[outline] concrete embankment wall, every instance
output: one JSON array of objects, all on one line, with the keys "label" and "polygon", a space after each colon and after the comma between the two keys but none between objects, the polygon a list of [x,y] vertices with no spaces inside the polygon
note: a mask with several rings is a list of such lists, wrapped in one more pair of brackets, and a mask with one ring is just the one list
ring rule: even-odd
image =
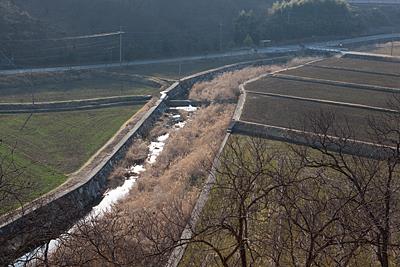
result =
[{"label": "concrete embankment wall", "polygon": [[41,198],[25,206],[23,210],[19,210],[0,218],[0,259],[1,266],[20,256],[30,248],[34,247],[43,242],[56,237],[71,225],[76,219],[81,217],[101,198],[106,186],[107,178],[117,163],[124,158],[126,151],[135,139],[139,136],[146,135],[155,122],[168,107],[167,103],[169,99],[176,98],[187,94],[190,89],[196,82],[209,80],[224,72],[237,70],[252,66],[259,66],[269,64],[284,62],[291,58],[288,56],[276,58],[252,61],[230,65],[204,72],[184,78],[180,82],[176,82],[166,90],[161,98],[143,117],[129,133],[119,142],[102,162],[78,183],[62,191],[56,191]]},{"label": "concrete embankment wall", "polygon": [[25,113],[55,112],[64,111],[68,111],[90,109],[105,107],[118,106],[125,105],[142,104],[146,103],[153,97],[150,95],[139,95],[137,96],[124,96],[101,98],[80,100],[62,101],[47,102],[27,103],[0,103],[0,114]]},{"label": "concrete embankment wall", "polygon": [[371,60],[389,62],[400,63],[400,57],[387,55],[381,55],[368,53],[356,52],[346,52],[343,54],[343,58],[363,59],[367,60]]},{"label": "concrete embankment wall", "polygon": [[[292,129],[241,121],[239,120],[234,122],[231,127],[231,132],[237,134],[285,142],[295,144],[309,146],[315,148],[322,148],[322,141],[323,137],[313,133],[309,133]],[[355,140],[346,140],[335,137],[331,137],[332,142],[328,142],[324,143],[329,151],[338,152],[350,155],[354,155],[368,158],[379,159],[384,159],[391,155],[396,150],[393,148],[387,147],[372,143]]]}]

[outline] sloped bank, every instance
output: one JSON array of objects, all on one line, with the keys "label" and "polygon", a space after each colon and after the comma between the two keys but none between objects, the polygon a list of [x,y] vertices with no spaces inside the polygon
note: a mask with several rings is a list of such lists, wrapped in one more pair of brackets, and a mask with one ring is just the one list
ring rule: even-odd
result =
[{"label": "sloped bank", "polygon": [[125,105],[144,104],[148,102],[152,98],[151,95],[136,95],[132,96],[122,96],[99,98],[78,100],[64,101],[45,102],[29,103],[0,103],[0,114],[30,113],[53,112],[83,110],[93,109],[105,107],[121,106]]},{"label": "sloped bank", "polygon": [[46,196],[26,206],[23,210],[19,210],[1,218],[0,237],[0,243],[3,244],[0,250],[0,264],[5,265],[23,254],[30,248],[34,247],[56,236],[62,232],[78,218],[82,216],[97,202],[101,199],[106,186],[106,181],[108,176],[121,159],[123,159],[128,148],[136,138],[147,134],[155,122],[165,111],[168,107],[167,103],[169,99],[180,98],[184,98],[187,94],[189,90],[196,82],[209,80],[224,72],[242,69],[247,67],[265,65],[276,63],[286,62],[291,56],[286,56],[277,58],[253,61],[235,64],[226,66],[187,77],[174,84],[161,94],[163,95],[157,102],[129,132],[124,137],[102,161],[101,164],[97,165],[87,176],[81,178],[79,183],[72,184],[69,188]]}]

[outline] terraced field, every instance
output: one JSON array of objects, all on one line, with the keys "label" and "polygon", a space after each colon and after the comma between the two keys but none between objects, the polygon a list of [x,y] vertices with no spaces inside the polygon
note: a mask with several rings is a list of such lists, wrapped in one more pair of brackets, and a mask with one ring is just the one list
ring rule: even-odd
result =
[{"label": "terraced field", "polygon": [[[293,79],[278,75],[268,76],[246,85],[247,97],[240,120],[246,122],[304,130],[315,130],[304,126],[310,122],[310,118],[329,113],[334,115],[336,132],[331,129],[327,132],[332,135],[342,135],[341,130],[349,130],[351,135],[358,140],[371,141],[370,119],[382,119],[388,111],[384,109],[398,110],[398,105],[395,99],[400,99],[400,92],[395,89],[400,88],[400,63],[379,61],[371,59],[331,58],[280,73],[295,76]],[[352,83],[345,85],[339,83],[325,84],[320,80],[325,80]],[[390,87],[394,90],[378,89],[373,86]],[[307,81],[296,80],[296,77],[308,77]],[[366,87],[361,85],[372,85],[372,87]],[[381,74],[375,74],[371,72],[378,72]]]},{"label": "terraced field", "polygon": [[[287,99],[250,94],[247,96],[246,105],[242,114],[241,120],[269,125],[295,129],[304,130],[304,125],[311,116],[329,112],[335,114],[335,118],[337,122],[336,126],[344,130],[349,127],[356,138],[362,140],[369,140],[368,129],[368,118],[379,118],[382,114],[379,112],[375,112],[363,109],[316,103],[312,102]],[[339,134],[331,131],[330,134],[333,135]],[[259,114],[256,116],[253,114]]]},{"label": "terraced field", "polygon": [[[329,69],[321,68],[317,68],[310,66],[307,66],[283,72],[281,73],[284,74],[317,79],[331,80],[343,82],[362,84],[395,88],[400,88],[400,77],[395,77],[386,75],[378,74],[370,74],[351,71],[347,70]],[[380,69],[377,65],[375,69]]]},{"label": "terraced field", "polygon": [[342,57],[342,58],[335,57],[329,58],[312,64],[312,66],[324,66],[336,68],[342,68],[351,69],[357,71],[363,71],[370,72],[383,73],[389,75],[396,75],[400,76],[400,69],[398,63],[390,62],[382,62],[373,60],[359,59]]},{"label": "terraced field", "polygon": [[322,84],[304,81],[297,81],[277,78],[275,77],[266,77],[249,84],[246,89],[253,92],[270,93],[317,99],[359,104],[363,105],[367,105],[384,108],[392,108],[391,101],[394,95],[400,96],[400,92],[395,94],[396,93],[385,92],[373,90],[368,90]]}]

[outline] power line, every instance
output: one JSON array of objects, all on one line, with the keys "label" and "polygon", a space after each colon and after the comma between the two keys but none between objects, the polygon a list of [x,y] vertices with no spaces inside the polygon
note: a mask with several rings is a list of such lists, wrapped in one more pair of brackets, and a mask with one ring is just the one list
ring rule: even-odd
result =
[{"label": "power line", "polygon": [[88,39],[106,37],[119,35],[124,33],[123,32],[117,31],[118,32],[102,33],[87,35],[74,36],[66,37],[54,38],[34,39],[30,39],[10,40],[3,40],[0,42],[29,42],[48,41],[54,41],[73,40]]}]

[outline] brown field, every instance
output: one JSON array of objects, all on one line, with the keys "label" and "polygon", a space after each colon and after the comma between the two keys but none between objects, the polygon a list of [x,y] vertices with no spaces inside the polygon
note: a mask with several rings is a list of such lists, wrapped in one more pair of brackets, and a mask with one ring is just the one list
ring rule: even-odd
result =
[{"label": "brown field", "polygon": [[340,58],[334,57],[330,58],[311,64],[314,66],[325,66],[341,68],[345,68],[363,71],[382,73],[386,73],[390,75],[400,75],[400,63],[390,62],[386,62],[370,60],[357,59],[347,58]]},{"label": "brown field", "polygon": [[[328,100],[341,102],[352,103],[387,108],[391,108],[390,101],[395,95],[392,93],[370,90],[359,89],[328,85],[302,81],[297,81],[282,79],[271,77],[266,77],[249,84],[245,89],[249,91],[271,93],[318,99]],[[400,94],[396,94],[399,98]]]},{"label": "brown field", "polygon": [[372,53],[381,54],[387,55],[400,56],[400,43],[399,41],[395,41],[394,43],[393,41],[393,49],[392,46],[392,42],[388,42],[379,44],[363,46],[356,50],[360,51]]},{"label": "brown field", "polygon": [[361,73],[350,71],[339,70],[318,68],[307,66],[304,67],[290,70],[281,73],[285,74],[298,76],[319,79],[330,80],[371,85],[389,87],[396,88],[400,88],[400,77],[396,77],[384,75],[372,74]]},{"label": "brown field", "polygon": [[[338,127],[347,127],[347,120],[355,138],[362,140],[369,140],[368,129],[368,118],[377,117],[383,114],[380,112],[375,112],[363,109],[336,106],[332,105],[315,103],[306,101],[301,101],[249,94],[248,94],[241,118],[241,120],[269,125],[292,128],[296,129],[303,130],[303,122],[314,115],[317,115],[328,112],[332,112],[335,116]],[[336,135],[333,132],[329,134]]]}]

